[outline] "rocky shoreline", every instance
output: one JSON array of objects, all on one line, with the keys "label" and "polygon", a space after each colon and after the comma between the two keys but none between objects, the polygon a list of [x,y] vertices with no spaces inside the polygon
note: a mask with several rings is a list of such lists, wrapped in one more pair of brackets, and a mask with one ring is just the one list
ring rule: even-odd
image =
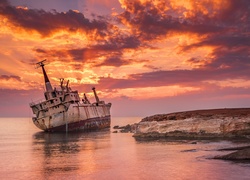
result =
[{"label": "rocky shoreline", "polygon": [[[231,108],[229,109],[222,109],[200,110],[162,114],[155,115],[144,118],[138,123],[121,127],[115,127],[122,132],[130,132],[134,133],[133,137],[137,140],[144,140],[144,141],[160,139],[169,140],[229,140],[245,140],[246,142],[250,142],[250,108]],[[216,159],[233,160],[235,161],[242,160],[250,161],[250,146],[240,148],[239,147],[228,149],[221,149],[218,151],[228,151],[230,150],[235,152],[226,155],[213,157]]]}]

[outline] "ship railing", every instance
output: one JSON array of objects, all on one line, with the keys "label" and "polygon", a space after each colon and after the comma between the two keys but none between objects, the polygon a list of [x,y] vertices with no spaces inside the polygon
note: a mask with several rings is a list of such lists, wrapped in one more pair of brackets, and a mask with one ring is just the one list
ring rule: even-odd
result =
[{"label": "ship railing", "polygon": [[39,104],[45,101],[45,99],[38,99],[40,100],[36,100],[29,103],[30,106],[35,106],[33,105]]}]

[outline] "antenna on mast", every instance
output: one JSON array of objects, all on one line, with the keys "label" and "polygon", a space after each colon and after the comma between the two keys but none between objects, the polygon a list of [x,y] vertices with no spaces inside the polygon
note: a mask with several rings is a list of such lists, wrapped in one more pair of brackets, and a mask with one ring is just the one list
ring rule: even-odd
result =
[{"label": "antenna on mast", "polygon": [[[46,59],[45,59],[41,61],[36,63],[36,68],[35,66],[36,69],[40,67],[44,66],[48,64],[46,61],[48,60]],[[46,62],[46,63],[45,64],[45,62]]]}]

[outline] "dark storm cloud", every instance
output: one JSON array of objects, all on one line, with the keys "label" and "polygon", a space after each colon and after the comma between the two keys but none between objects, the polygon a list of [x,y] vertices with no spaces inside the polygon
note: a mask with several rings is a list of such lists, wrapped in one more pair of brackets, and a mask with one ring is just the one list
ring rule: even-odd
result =
[{"label": "dark storm cloud", "polygon": [[135,88],[138,87],[150,87],[169,86],[173,85],[186,86],[191,86],[198,87],[203,85],[205,81],[217,81],[237,78],[250,79],[249,67],[244,68],[228,68],[206,69],[180,70],[164,71],[158,71],[145,73],[133,74],[129,75],[128,79],[114,79],[110,77],[101,77],[99,83],[101,87],[105,87],[109,89]]},{"label": "dark storm cloud", "polygon": [[96,45],[91,48],[105,51],[117,51],[127,49],[134,49],[139,48],[141,44],[140,40],[136,36],[132,35],[125,35],[121,34],[116,36],[112,36],[107,40],[102,40]]},{"label": "dark storm cloud", "polygon": [[84,55],[87,53],[88,49],[85,48],[82,48],[78,49],[71,49],[67,51],[73,59],[73,60],[78,61],[83,61],[87,59],[83,57],[85,56]]},{"label": "dark storm cloud", "polygon": [[107,40],[99,41],[100,42],[96,45],[90,47],[94,53],[95,51],[97,55],[98,53],[100,58],[101,56],[106,57],[104,61],[105,62],[100,63],[96,62],[98,63],[94,66],[113,66],[117,67],[134,63],[137,61],[132,61],[124,59],[123,58],[123,52],[126,50],[133,50],[141,48],[141,44],[142,44],[139,39],[135,36],[131,35],[119,35],[121,36],[112,37]]},{"label": "dark storm cloud", "polygon": [[37,53],[37,56],[41,56],[42,57],[46,56],[46,58],[53,60],[55,58],[59,58],[60,61],[66,61],[64,62],[71,61],[84,61],[88,60],[84,57],[87,52],[88,54],[89,49],[85,48],[65,49],[56,49],[58,48],[52,49],[42,49],[39,48],[32,50]]},{"label": "dark storm cloud", "polygon": [[0,7],[4,7],[9,5],[9,2],[6,0],[1,0],[0,5]]},{"label": "dark storm cloud", "polygon": [[179,18],[178,16],[171,15],[170,10],[165,10],[162,12],[163,6],[171,6],[167,2],[163,1],[162,2],[161,6],[156,6],[150,2],[141,2],[137,0],[135,1],[125,1],[127,8],[118,18],[121,23],[129,24],[135,29],[142,35],[144,39],[152,39],[157,38],[160,36],[165,35],[171,32],[184,33],[192,32],[193,33],[212,33],[219,32],[225,28],[220,26],[215,23],[210,19],[204,15],[199,14],[199,20],[195,17],[192,19]]},{"label": "dark storm cloud", "polygon": [[68,60],[69,52],[65,50],[59,50],[55,48],[56,49],[45,49],[37,48],[32,50],[36,53],[36,59],[32,60],[31,63],[33,63],[33,64],[38,62],[39,60],[43,59],[47,59],[48,61],[48,62],[56,60],[63,61],[71,61],[69,60]]},{"label": "dark storm cloud", "polygon": [[11,75],[1,75],[0,78],[0,80],[12,80],[10,79],[14,80],[21,81],[21,78],[19,76]]},{"label": "dark storm cloud", "polygon": [[118,67],[129,64],[131,63],[127,60],[122,59],[121,57],[122,55],[118,53],[115,55],[116,54],[106,57],[107,58],[103,61],[105,62],[100,63],[95,65],[96,67],[101,66],[113,66]]},{"label": "dark storm cloud", "polygon": [[138,74],[134,74],[130,75],[128,79],[115,79],[111,77],[104,77],[100,78],[99,85],[100,83],[100,87],[104,87],[108,89],[115,89],[132,88],[153,87],[170,85],[174,85],[179,83],[181,82],[186,83],[192,81],[190,80],[192,79],[187,77],[187,71],[178,72],[170,71],[159,71],[155,72]]},{"label": "dark storm cloud", "polygon": [[[103,50],[107,48],[108,47],[103,46],[99,46],[96,50],[95,48],[97,47],[81,48],[77,49],[61,50],[56,49],[54,50],[34,49],[40,59],[46,57],[49,61],[52,60],[52,61],[56,59],[63,62],[70,62],[74,61],[91,63],[92,65],[96,67],[101,66],[111,66],[118,67],[135,63],[144,63],[149,61],[147,60],[142,60],[126,59],[122,58],[123,54],[122,50],[120,50],[110,49],[109,51]],[[99,61],[94,59],[98,58],[100,57],[105,57],[105,59]],[[31,61],[32,64],[36,63],[36,61]],[[79,69],[79,65],[78,65],[76,69]]]},{"label": "dark storm cloud", "polygon": [[[223,47],[228,48],[241,47],[245,47],[250,48],[250,36],[244,34],[240,34],[240,33],[236,35],[230,34],[225,35],[223,34],[218,34],[207,37],[200,41],[200,42],[186,46],[184,46],[181,50],[183,51],[192,50],[196,48],[207,46]],[[250,31],[250,26],[249,29]]]},{"label": "dark storm cloud", "polygon": [[223,48],[219,48],[215,50],[214,49],[213,56],[216,58],[212,62],[206,65],[208,67],[206,68],[211,68],[213,69],[221,67],[226,67],[230,68],[232,75],[233,73],[236,77],[239,76],[245,76],[245,74],[250,74],[248,73],[250,70],[250,48],[242,47],[237,48],[227,49]]},{"label": "dark storm cloud", "polygon": [[231,74],[230,73],[230,69],[220,69],[214,70],[195,69],[191,70],[183,70],[163,71],[159,71],[146,73],[136,74],[131,75],[130,78],[137,81],[141,81],[145,83],[148,82],[154,86],[173,85],[196,85],[200,83],[202,83],[202,81],[215,80],[225,79],[230,78],[235,78],[235,75]]},{"label": "dark storm cloud", "polygon": [[[217,35],[211,38],[206,38],[206,40],[201,41],[201,42],[184,47],[180,50],[184,51],[188,51],[186,50],[192,51],[196,49],[196,48],[200,48],[208,46],[214,46],[215,48],[211,54],[209,55],[213,58],[202,66],[201,67],[205,68],[214,69],[222,67],[230,67],[231,69],[231,73],[237,72],[237,74],[240,69],[242,73],[244,76],[244,72],[242,70],[247,68],[249,71],[250,65],[250,37],[245,35],[240,36],[240,34],[237,36],[233,36]],[[193,58],[188,61],[195,64],[197,60],[196,58]]]},{"label": "dark storm cloud", "polygon": [[60,30],[66,30],[70,32],[74,32],[79,30],[88,33],[92,33],[97,32],[97,35],[101,36],[105,36],[107,30],[108,32],[109,25],[104,19],[100,20],[96,19],[90,20],[86,18],[83,14],[70,10],[66,12],[57,12],[56,10],[49,12],[43,11],[45,10],[29,9],[19,8],[12,6],[5,1],[0,3],[0,14],[8,19],[15,26],[20,27],[27,30],[34,30],[38,32],[43,36],[49,36],[54,32]]},{"label": "dark storm cloud", "polygon": [[[140,33],[144,39],[154,39],[158,38],[163,35],[167,35],[169,33],[183,33],[208,34],[234,32],[236,35],[238,30],[242,30],[249,33],[250,1],[246,0],[240,0],[238,1],[232,0],[224,1],[228,3],[228,7],[224,9],[224,7],[219,10],[216,9],[213,1],[209,2],[205,1],[198,2],[194,1],[193,2],[194,9],[190,10],[186,10],[185,12],[193,15],[189,17],[184,17],[183,14],[184,10],[182,9],[174,10],[170,3],[168,1],[162,0],[157,6],[150,1],[146,2],[142,2],[138,0],[133,1],[123,1],[126,6],[126,10],[120,14],[118,18],[122,23],[131,25],[129,26],[134,29],[136,33]],[[199,6],[204,6],[209,13],[204,13],[201,11]],[[212,15],[215,11],[217,15]]]},{"label": "dark storm cloud", "polygon": [[244,28],[246,24],[248,26],[250,25],[244,23],[249,23],[250,8],[250,4],[249,0],[227,0],[228,4],[227,8],[221,10],[217,16],[213,18],[215,19],[213,20],[219,20],[221,23],[229,25],[238,25],[236,24],[243,26],[240,28]]},{"label": "dark storm cloud", "polygon": [[[38,48],[34,49],[38,56],[44,57],[46,55],[47,58],[51,58],[52,59],[56,57],[62,57],[61,61],[73,61],[90,62],[95,66],[113,66],[118,67],[123,65],[127,65],[135,62],[139,62],[136,59],[135,61],[127,60],[123,59],[123,52],[124,50],[128,50],[140,48],[141,43],[135,36],[131,36],[121,35],[122,36],[108,38],[107,40],[99,40],[97,45],[89,45],[89,46],[85,48],[63,49],[60,50],[56,49],[49,49],[49,50]],[[100,57],[105,57],[105,60],[100,62],[96,61],[91,61],[93,60]]]},{"label": "dark storm cloud", "polygon": [[35,52],[40,53],[48,53],[43,49],[38,48],[34,50]]}]

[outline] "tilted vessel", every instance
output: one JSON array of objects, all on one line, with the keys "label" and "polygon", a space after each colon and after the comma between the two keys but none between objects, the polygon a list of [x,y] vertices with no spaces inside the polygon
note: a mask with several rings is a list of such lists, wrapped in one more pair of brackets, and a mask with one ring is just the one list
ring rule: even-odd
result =
[{"label": "tilted vessel", "polygon": [[45,100],[38,102],[31,102],[30,106],[34,115],[32,118],[33,122],[39,129],[50,132],[63,131],[88,130],[100,129],[110,127],[111,120],[110,111],[111,107],[111,103],[105,103],[104,101],[100,101],[97,95],[96,91],[94,87],[92,88],[96,101],[97,102],[91,103],[90,102],[85,94],[82,101],[79,96],[78,91],[73,91],[69,86],[69,80],[64,86],[64,80],[60,78],[60,86],[57,90],[56,88],[53,89],[46,72],[44,67],[45,65],[45,60],[42,61],[37,63],[38,67],[41,67],[43,72],[45,84],[45,90],[44,94]]}]

